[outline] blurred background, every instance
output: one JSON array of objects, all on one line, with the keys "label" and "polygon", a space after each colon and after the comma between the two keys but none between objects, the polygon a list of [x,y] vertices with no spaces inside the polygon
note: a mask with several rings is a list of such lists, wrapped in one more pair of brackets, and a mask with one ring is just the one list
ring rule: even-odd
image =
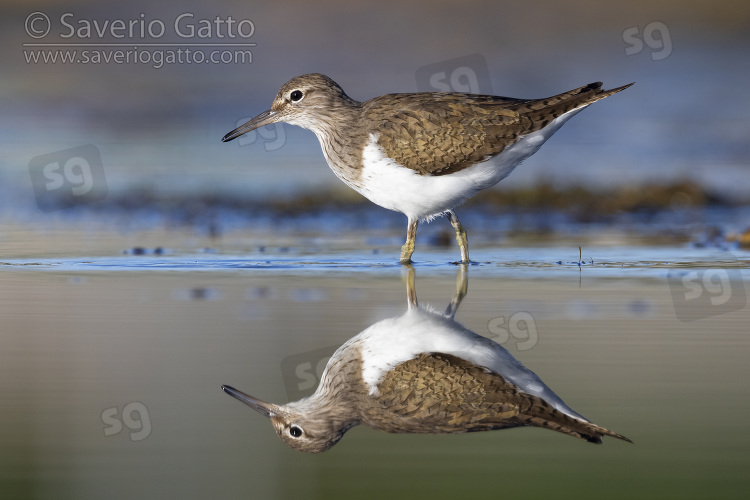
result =
[{"label": "blurred background", "polygon": [[[0,13],[0,498],[344,498],[505,496],[599,498],[744,498],[748,489],[750,377],[746,285],[750,239],[750,3],[743,1],[425,1],[333,2],[228,0],[172,2],[2,1]],[[601,448],[542,430],[524,429],[459,436],[394,436],[357,428],[323,456],[309,457],[283,446],[264,419],[221,392],[224,383],[277,403],[297,398],[286,383],[303,381],[309,394],[327,353],[376,321],[404,313],[406,294],[397,262],[406,217],[377,207],[343,185],[328,168],[312,132],[279,124],[222,144],[223,135],[269,107],[279,88],[292,77],[309,72],[327,73],[358,101],[393,92],[454,90],[539,99],[601,80],[606,88],[637,83],[577,115],[507,179],[458,209],[472,246],[469,292],[456,317],[467,328],[494,339],[542,378],[576,411],[635,440],[635,446],[608,440]],[[449,224],[440,220],[421,226],[415,255],[419,301],[443,310],[456,290],[456,248]],[[523,332],[512,332],[513,317],[527,318]],[[534,348],[515,342],[534,331]],[[509,325],[504,337],[489,325]]]},{"label": "blurred background", "polygon": [[[717,203],[735,205],[750,202],[749,92],[750,7],[743,1],[698,2],[643,1],[603,4],[588,1],[560,2],[381,2],[375,5],[334,2],[236,2],[223,0],[175,4],[78,2],[3,2],[0,98],[0,203],[5,218],[22,214],[45,223],[71,214],[53,213],[68,206],[95,213],[111,208],[160,207],[184,207],[197,197],[212,205],[240,206],[243,217],[271,202],[288,209],[302,197],[308,203],[334,199],[357,204],[362,198],[348,191],[328,169],[312,132],[281,124],[226,144],[219,139],[236,124],[268,108],[279,87],[291,77],[308,72],[328,73],[354,99],[365,100],[384,93],[450,89],[528,98],[550,96],[593,81],[603,81],[606,89],[635,81],[635,87],[591,107],[571,121],[532,158],[494,189],[502,194],[542,186],[546,191],[508,198],[510,205],[568,206],[583,195],[568,196],[573,185],[599,201],[605,193],[613,206],[578,206],[590,214],[653,207],[667,210]],[[91,192],[70,195],[77,183],[87,183],[76,168],[56,178],[37,161],[68,159],[67,149],[92,144],[100,154],[101,168],[94,172]],[[741,220],[731,230],[744,231]]]}]

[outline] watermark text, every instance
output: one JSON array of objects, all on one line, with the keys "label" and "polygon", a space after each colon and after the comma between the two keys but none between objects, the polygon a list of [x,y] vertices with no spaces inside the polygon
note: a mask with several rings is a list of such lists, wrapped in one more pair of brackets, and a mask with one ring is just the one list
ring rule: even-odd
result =
[{"label": "watermark text", "polygon": [[673,47],[670,31],[665,23],[658,21],[653,21],[643,27],[637,26],[630,27],[624,30],[622,34],[623,41],[626,45],[625,50],[625,54],[629,56],[639,54],[647,47],[650,49],[651,59],[657,61],[665,59],[671,55]]},{"label": "watermark text", "polygon": [[131,441],[135,442],[140,441],[148,437],[151,433],[152,429],[150,417],[146,406],[140,402],[136,401],[125,404],[122,408],[114,407],[104,409],[101,414],[101,420],[104,425],[104,435],[108,437],[120,434],[126,428],[129,430],[128,434]]}]

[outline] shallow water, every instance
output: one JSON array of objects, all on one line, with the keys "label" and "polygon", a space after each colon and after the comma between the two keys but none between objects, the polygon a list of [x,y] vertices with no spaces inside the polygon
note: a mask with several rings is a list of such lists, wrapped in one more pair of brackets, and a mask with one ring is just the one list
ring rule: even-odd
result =
[{"label": "shallow water", "polygon": [[[546,493],[579,498],[676,498],[739,497],[747,490],[750,440],[745,418],[750,408],[747,278],[750,253],[737,250],[728,253],[684,246],[616,245],[583,247],[580,265],[575,241],[545,246],[482,246],[471,253],[477,264],[468,267],[468,293],[455,318],[465,326],[500,343],[545,381],[568,405],[594,422],[632,438],[634,445],[606,438],[600,447],[546,430],[526,428],[454,436],[392,435],[356,426],[330,451],[313,457],[291,449],[279,441],[266,419],[224,394],[219,387],[227,383],[261,398],[281,404],[312,392],[319,371],[335,348],[376,321],[400,315],[406,310],[405,268],[396,264],[397,244],[343,250],[328,242],[286,246],[228,245],[206,250],[210,242],[179,235],[157,240],[146,234],[80,236],[66,232],[53,253],[37,251],[48,238],[17,240],[0,260],[0,382],[3,396],[0,417],[2,489],[6,498],[223,498],[437,496],[495,494],[536,497]],[[417,247],[415,269],[418,300],[442,311],[456,292],[456,248]],[[145,246],[135,256],[132,241]]]}]

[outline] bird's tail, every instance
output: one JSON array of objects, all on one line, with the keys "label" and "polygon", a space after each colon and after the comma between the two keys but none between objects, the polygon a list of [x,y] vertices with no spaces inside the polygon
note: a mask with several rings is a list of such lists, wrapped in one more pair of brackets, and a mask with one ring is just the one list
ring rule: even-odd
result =
[{"label": "bird's tail", "polygon": [[512,108],[522,116],[530,121],[529,128],[523,133],[531,133],[546,127],[552,120],[570,111],[581,108],[619,92],[633,85],[633,83],[609,90],[602,90],[602,82],[596,82],[550,97],[543,99],[525,101]]},{"label": "bird's tail", "polygon": [[622,435],[588,421],[575,418],[561,412],[542,400],[534,398],[536,400],[531,407],[524,410],[518,415],[515,418],[523,425],[546,428],[552,430],[576,437],[597,444],[601,444],[603,436],[607,436],[612,437],[632,443],[630,439]]}]

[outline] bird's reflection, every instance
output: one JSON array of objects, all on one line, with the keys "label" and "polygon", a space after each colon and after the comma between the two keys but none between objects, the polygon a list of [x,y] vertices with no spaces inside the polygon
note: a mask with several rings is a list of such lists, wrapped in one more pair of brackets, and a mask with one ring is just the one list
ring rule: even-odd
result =
[{"label": "bird's reflection", "polygon": [[465,328],[453,319],[467,289],[467,266],[460,266],[456,293],[444,313],[418,305],[412,268],[408,268],[407,283],[408,309],[402,316],[379,321],[348,341],[335,352],[327,364],[316,392],[310,396],[285,405],[266,403],[228,386],[223,386],[223,390],[269,418],[280,438],[295,449],[313,453],[323,452],[338,442],[348,429],[361,423],[390,433],[460,433],[528,426],[547,428],[599,444],[603,435],[631,441],[625,437],[592,423],[570,408],[534,373],[519,362],[502,346]]}]

